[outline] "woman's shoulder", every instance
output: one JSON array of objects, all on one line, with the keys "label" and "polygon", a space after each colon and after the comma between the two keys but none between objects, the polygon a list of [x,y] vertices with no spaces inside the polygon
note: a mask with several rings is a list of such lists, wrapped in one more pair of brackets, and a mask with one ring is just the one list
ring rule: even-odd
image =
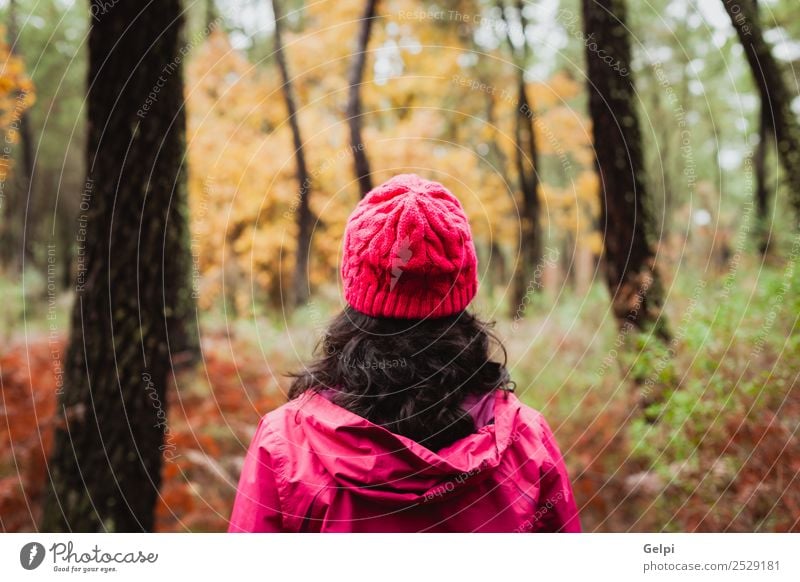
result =
[{"label": "woman's shoulder", "polygon": [[264,415],[259,422],[259,431],[265,439],[279,445],[288,443],[295,444],[304,439],[309,423],[314,424],[328,420],[335,412],[324,406],[327,401],[313,391],[308,391],[286,402]]},{"label": "woman's shoulder", "polygon": [[540,429],[543,424],[547,424],[545,417],[539,410],[523,402],[518,400],[519,404],[519,415],[521,420],[535,428]]},{"label": "woman's shoulder", "polygon": [[532,427],[536,427],[543,422],[545,422],[543,414],[538,410],[527,404],[514,392],[509,390],[497,389],[495,392],[498,404],[502,407],[497,411],[503,411],[509,414],[513,415],[516,423],[522,423]]},{"label": "woman's shoulder", "polygon": [[[516,411],[516,417],[513,432],[518,436],[517,441],[523,440],[528,444],[536,446],[542,443],[547,449],[551,449],[555,444],[555,438],[552,429],[543,413],[537,409],[521,401],[517,396],[512,394],[513,403],[513,407]],[[525,439],[519,438],[524,435]]]},{"label": "woman's shoulder", "polygon": [[286,439],[286,435],[295,431],[295,426],[298,422],[297,416],[300,412],[298,405],[299,398],[288,401],[263,415],[258,422],[258,426],[255,437],[261,441],[262,445],[275,444]]}]

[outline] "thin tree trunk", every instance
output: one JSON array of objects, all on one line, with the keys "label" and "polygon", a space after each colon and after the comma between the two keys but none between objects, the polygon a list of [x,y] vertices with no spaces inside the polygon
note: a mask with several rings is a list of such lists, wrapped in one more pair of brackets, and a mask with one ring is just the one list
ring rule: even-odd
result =
[{"label": "thin tree trunk", "polygon": [[[24,260],[29,262],[34,259],[30,242],[33,238],[30,234],[36,223],[32,219],[34,214],[31,210],[35,157],[34,146],[29,115],[24,109],[19,115],[17,122],[17,130],[19,137],[17,158],[20,163],[15,171],[14,188],[12,195],[7,197],[7,207],[4,213],[2,233],[0,237],[0,253],[2,253],[2,262],[8,272],[21,273]],[[12,54],[21,57],[18,21],[17,0],[10,0],[8,7],[8,35]]]},{"label": "thin tree trunk", "polygon": [[755,149],[753,165],[755,176],[755,189],[754,194],[757,217],[756,235],[759,252],[763,255],[767,254],[770,246],[771,230],[769,220],[769,189],[766,164],[767,160],[768,140],[771,134],[770,129],[771,118],[767,106],[762,102],[760,109],[759,130],[759,141]]},{"label": "thin tree trunk", "polygon": [[535,123],[536,115],[526,90],[525,72],[530,56],[530,50],[525,34],[527,23],[523,11],[523,4],[521,0],[516,1],[516,11],[523,34],[523,43],[520,49],[515,46],[508,32],[509,24],[505,14],[505,6],[502,0],[498,0],[497,5],[504,23],[505,37],[516,68],[517,78],[517,102],[514,133],[516,145],[515,152],[515,162],[522,199],[520,211],[520,253],[514,275],[512,302],[510,309],[513,317],[525,316],[522,308],[526,294],[540,287],[542,283],[531,280],[541,259],[541,231],[539,221],[540,208],[539,189],[539,159],[535,131]]},{"label": "thin tree trunk", "polygon": [[[756,242],[762,257],[768,253],[771,235],[771,230],[769,222],[769,190],[766,163],[767,164],[768,140],[771,134],[772,117],[767,103],[761,98],[759,112],[759,141],[753,154],[753,162],[755,177],[755,187],[754,194],[757,217],[757,226],[755,230]],[[754,13],[758,15],[758,0],[753,0]]]},{"label": "thin tree trunk", "polygon": [[763,104],[767,107],[771,118],[771,128],[775,136],[778,155],[784,168],[790,191],[790,200],[797,215],[796,220],[800,220],[800,123],[792,109],[791,104],[794,96],[791,92],[778,63],[772,54],[770,44],[764,39],[755,4],[750,0],[739,0],[735,2],[722,0],[723,5],[730,18],[745,52]]},{"label": "thin tree trunk", "polygon": [[218,10],[216,6],[216,0],[206,0],[205,5],[205,24],[206,30],[210,32],[214,26],[219,17]]},{"label": "thin tree trunk", "polygon": [[271,0],[275,19],[274,44],[275,55],[282,79],[282,90],[289,117],[288,121],[292,132],[298,185],[297,212],[297,225],[298,229],[296,258],[290,305],[303,305],[308,299],[310,294],[308,272],[313,219],[309,203],[311,180],[307,168],[304,153],[304,148],[293,90],[292,82],[283,50],[282,35],[283,23],[279,0]]},{"label": "thin tree trunk", "polygon": [[[497,141],[497,121],[495,109],[495,100],[494,96],[487,92],[486,95],[486,104],[485,123],[487,127],[491,129],[488,146],[489,150],[486,157],[489,162],[495,169],[495,171],[500,172],[505,176],[505,172],[508,162],[505,154]],[[491,86],[491,79],[483,74],[479,74],[479,79],[485,86]],[[480,50],[476,45],[473,50]]]},{"label": "thin tree trunk", "polygon": [[49,465],[49,486],[41,529],[48,531],[149,531],[154,529],[156,502],[161,481],[162,451],[172,449],[167,422],[167,386],[173,374],[171,358],[193,342],[186,320],[193,311],[189,281],[189,241],[186,216],[185,123],[179,38],[182,21],[181,0],[162,0],[148,4],[122,2],[91,22],[89,37],[87,180],[80,197],[85,236],[79,236],[78,270],[75,301],[53,452]]},{"label": "thin tree trunk", "polygon": [[[486,157],[490,165],[505,176],[508,161],[505,154],[497,141],[495,103],[494,97],[487,91],[486,96],[486,126],[492,129],[491,135],[488,139],[488,145],[489,149]],[[504,288],[508,284],[505,259],[503,252],[496,240],[492,238],[488,251],[489,253],[490,275],[488,279],[490,283],[490,296],[494,297],[495,288]],[[487,86],[491,85],[489,77],[480,74],[479,79]],[[477,46],[473,46],[473,50],[479,50]]]},{"label": "thin tree trunk", "polygon": [[355,52],[351,61],[348,74],[349,93],[346,111],[350,132],[350,139],[354,162],[354,170],[362,198],[372,189],[372,183],[370,166],[361,134],[362,124],[361,88],[367,56],[367,49],[373,23],[376,15],[378,0],[366,0],[365,8],[361,18]]},{"label": "thin tree trunk", "polygon": [[539,186],[539,158],[535,135],[535,114],[525,88],[524,71],[520,68],[518,83],[519,108],[518,115],[522,131],[522,140],[517,146],[526,148],[527,158],[522,165],[521,172],[527,172],[527,176],[523,184],[523,199],[521,236],[522,262],[525,266],[522,274],[516,278],[517,288],[516,292],[517,298],[521,304],[527,289],[537,289],[542,282],[531,281],[542,255],[541,246],[540,209]]},{"label": "thin tree trunk", "polygon": [[518,307],[523,304],[525,295],[538,287],[537,282],[531,281],[541,255],[541,237],[539,224],[538,169],[538,157],[536,151],[534,132],[531,120],[526,113],[533,115],[528,102],[523,79],[520,73],[517,95],[519,105],[515,121],[515,160],[522,200],[520,211],[520,255],[514,276],[513,313],[523,317],[525,312]]},{"label": "thin tree trunk", "polygon": [[577,252],[575,238],[572,232],[568,231],[564,234],[563,250],[560,256],[560,261],[564,279],[564,283],[574,290],[576,287],[577,276],[576,278],[576,260]]},{"label": "thin tree trunk", "polygon": [[[612,298],[613,311],[621,326],[644,329],[653,324],[661,337],[668,338],[664,321],[661,316],[662,290],[655,263],[655,255],[651,240],[652,221],[645,186],[641,135],[635,107],[635,93],[632,75],[629,33],[625,23],[625,8],[623,0],[582,0],[585,35],[597,42],[587,44],[586,52],[589,86],[589,108],[592,121],[596,160],[601,183],[601,221],[604,232],[605,257],[604,268],[607,282]],[[617,67],[610,66],[607,62],[619,62]]]}]

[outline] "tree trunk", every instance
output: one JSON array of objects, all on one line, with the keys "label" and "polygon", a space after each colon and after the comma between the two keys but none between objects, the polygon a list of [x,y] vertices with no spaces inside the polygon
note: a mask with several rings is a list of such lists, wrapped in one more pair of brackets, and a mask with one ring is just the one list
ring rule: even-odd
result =
[{"label": "tree trunk", "polygon": [[517,102],[515,124],[515,163],[518,176],[519,187],[522,197],[520,211],[520,253],[515,270],[512,296],[513,300],[510,310],[512,317],[522,317],[526,313],[522,307],[525,303],[525,296],[541,286],[541,281],[533,281],[538,264],[541,260],[541,244],[539,184],[539,162],[535,131],[535,112],[526,91],[525,72],[530,56],[529,46],[525,34],[527,23],[523,11],[523,3],[519,0],[516,4],[517,15],[524,39],[521,47],[517,49],[508,33],[509,25],[505,15],[505,6],[502,0],[498,0],[497,4],[504,24],[505,38],[517,70]]},{"label": "tree trunk", "polygon": [[205,13],[204,18],[206,31],[210,32],[214,27],[216,22],[219,18],[219,14],[218,10],[216,6],[216,0],[206,0],[205,5]]},{"label": "tree trunk", "polygon": [[349,92],[346,110],[350,132],[350,139],[354,162],[354,169],[362,199],[372,188],[371,171],[361,134],[362,123],[361,90],[367,54],[367,50],[373,22],[376,16],[378,0],[366,0],[365,8],[361,18],[356,47],[356,51],[353,56],[350,65],[348,75]]},{"label": "tree trunk", "polygon": [[525,303],[525,296],[537,288],[541,282],[532,281],[541,253],[539,218],[538,177],[538,159],[531,121],[523,111],[532,112],[529,107],[521,69],[517,93],[518,105],[515,122],[515,164],[518,176],[518,182],[522,197],[519,215],[520,221],[520,238],[519,242],[520,254],[517,261],[514,277],[512,315],[523,317],[525,312],[519,307]]},{"label": "tree trunk", "polygon": [[308,299],[310,294],[308,272],[313,219],[309,204],[311,181],[305,161],[304,148],[293,90],[292,82],[283,50],[282,35],[283,24],[279,0],[271,0],[275,19],[274,43],[276,59],[282,79],[282,90],[288,113],[295,151],[296,174],[298,183],[297,208],[297,225],[298,229],[296,259],[292,290],[291,305],[303,305]]},{"label": "tree trunk", "polygon": [[661,315],[662,291],[655,263],[655,256],[650,238],[652,224],[644,177],[641,135],[635,107],[635,90],[632,75],[629,33],[625,23],[624,0],[583,0],[585,36],[593,41],[586,44],[586,52],[589,87],[589,108],[592,121],[596,160],[601,184],[601,222],[604,232],[605,257],[604,264],[605,275],[612,298],[613,311],[621,326],[645,329],[653,323],[659,336],[667,338],[666,326]]},{"label": "tree trunk", "polygon": [[784,168],[789,185],[791,202],[797,216],[795,220],[800,220],[800,124],[790,105],[794,96],[791,92],[778,63],[772,54],[771,47],[764,38],[758,18],[756,5],[750,0],[741,0],[734,2],[722,0],[723,5],[730,18],[745,52],[756,84],[758,88],[763,106],[767,107],[771,120],[770,125],[776,140],[778,155]]},{"label": "tree trunk", "polygon": [[[771,128],[772,119],[770,110],[767,102],[761,98],[759,112],[759,141],[753,153],[753,164],[755,176],[755,183],[754,198],[757,216],[756,218],[757,226],[755,230],[756,243],[762,256],[767,255],[770,243],[771,231],[769,220],[769,189],[766,164],[767,164],[768,140],[772,133]],[[754,13],[758,15],[758,5],[757,0],[753,0]]]},{"label": "tree trunk", "polygon": [[[492,129],[488,142],[489,151],[486,156],[490,166],[494,168],[505,177],[508,161],[505,154],[497,141],[497,122],[495,110],[495,98],[487,91],[486,96],[486,105],[485,122],[486,126]],[[496,239],[492,238],[489,248],[488,256],[489,266],[489,296],[494,298],[495,288],[506,288],[508,284],[506,263],[504,254]],[[486,86],[491,86],[491,81],[488,76],[480,73],[478,78]],[[472,50],[480,50],[478,46],[474,45]]]},{"label": "tree trunk", "polygon": [[521,217],[521,246],[520,269],[515,277],[515,298],[521,306],[526,293],[541,287],[541,281],[533,281],[542,255],[541,246],[539,183],[539,159],[535,136],[535,114],[530,104],[525,87],[524,69],[519,69],[518,88],[518,105],[517,118],[521,131],[518,136],[517,151],[523,158],[517,161],[521,179],[522,200]]},{"label": "tree trunk", "polygon": [[771,119],[767,105],[762,102],[760,108],[759,131],[759,141],[755,149],[753,162],[755,177],[755,189],[754,194],[757,217],[756,235],[759,252],[763,255],[768,254],[771,236],[771,231],[769,217],[769,189],[766,164],[767,160],[768,140],[771,134],[769,126]]},{"label": "tree trunk", "polygon": [[[7,197],[7,206],[4,213],[0,239],[0,253],[2,253],[2,263],[9,273],[21,274],[24,261],[30,262],[34,260],[31,242],[36,222],[32,219],[34,214],[31,210],[32,202],[35,155],[29,115],[24,109],[19,115],[17,122],[17,129],[19,136],[17,159],[19,163],[14,176],[14,189],[11,195]],[[8,7],[8,36],[12,54],[20,56],[20,44],[16,0],[10,0]]]},{"label": "tree trunk", "polygon": [[181,0],[162,0],[157,3],[122,2],[91,20],[89,39],[87,181],[80,198],[76,292],[54,448],[49,467],[50,480],[41,530],[50,531],[149,531],[154,528],[155,508],[161,481],[162,451],[173,451],[166,414],[167,385],[173,374],[171,358],[194,342],[184,323],[192,310],[186,211],[185,138],[182,61],[179,42],[182,19]]}]

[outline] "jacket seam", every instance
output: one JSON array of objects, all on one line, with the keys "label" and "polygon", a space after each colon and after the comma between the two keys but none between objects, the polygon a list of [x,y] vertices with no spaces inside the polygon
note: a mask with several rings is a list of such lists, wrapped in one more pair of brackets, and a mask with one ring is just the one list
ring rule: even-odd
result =
[{"label": "jacket seam", "polygon": [[286,530],[288,529],[283,508],[285,498],[287,498],[287,492],[282,477],[285,473],[286,463],[285,457],[274,443],[266,443],[267,440],[271,441],[275,434],[270,421],[267,417],[264,417],[265,430],[265,438],[261,445],[269,444],[268,448],[265,447],[271,460],[273,477],[276,486],[278,501],[278,506],[276,509],[278,513],[282,529]]}]

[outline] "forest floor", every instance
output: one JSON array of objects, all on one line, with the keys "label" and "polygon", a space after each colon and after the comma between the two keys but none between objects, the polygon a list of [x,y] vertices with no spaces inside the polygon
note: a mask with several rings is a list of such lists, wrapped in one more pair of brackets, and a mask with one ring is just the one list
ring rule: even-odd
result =
[{"label": "forest floor", "polygon": [[[667,315],[675,342],[667,346],[619,332],[609,317],[607,294],[597,285],[585,296],[536,297],[522,323],[501,319],[496,329],[508,348],[508,364],[521,399],[542,411],[555,431],[571,473],[585,531],[800,531],[800,327],[800,270],[789,264],[768,267],[740,266],[735,273],[718,273],[700,282],[690,278],[668,281]],[[169,436],[157,522],[159,531],[218,531],[225,530],[244,453],[260,416],[282,403],[290,381],[284,373],[298,368],[309,355],[331,309],[315,306],[295,314],[290,322],[239,319],[226,323],[218,317],[203,322],[202,363],[182,373],[170,393]],[[64,334],[48,335],[43,317],[40,325],[30,322],[0,347],[0,530],[32,531],[38,518],[56,404],[57,379],[51,354],[63,350]],[[648,423],[637,404],[633,378],[642,386],[652,385],[662,400],[648,410],[657,422]]]}]

